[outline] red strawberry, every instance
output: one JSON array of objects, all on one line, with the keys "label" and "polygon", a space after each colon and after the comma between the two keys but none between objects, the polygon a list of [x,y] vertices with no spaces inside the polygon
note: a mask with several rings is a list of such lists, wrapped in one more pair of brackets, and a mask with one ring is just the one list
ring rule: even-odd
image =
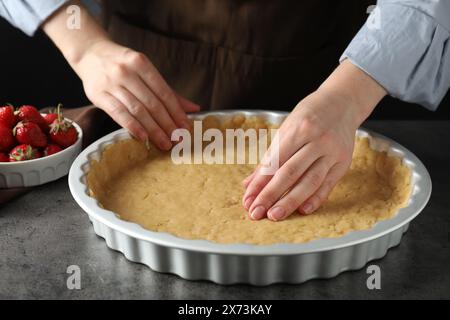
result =
[{"label": "red strawberry", "polygon": [[49,131],[49,127],[47,123],[36,108],[32,106],[23,106],[19,108],[19,109],[16,113],[20,121],[32,122],[38,125],[42,131],[42,132],[46,133]]},{"label": "red strawberry", "polygon": [[15,147],[10,153],[10,162],[15,162],[26,161],[36,159],[40,157],[40,155],[38,151],[29,145],[22,145]]},{"label": "red strawberry", "polygon": [[61,112],[62,104],[59,104],[56,109],[52,110],[50,113],[43,115],[43,117],[46,122],[49,126],[53,124],[54,121],[58,119],[58,116]]},{"label": "red strawberry", "polygon": [[76,129],[71,122],[65,119],[59,114],[57,120],[51,125],[50,136],[51,141],[60,146],[66,148],[71,146],[77,142],[78,138],[78,133]]},{"label": "red strawberry", "polygon": [[44,156],[50,156],[58,153],[62,151],[62,148],[57,145],[51,144],[49,145],[48,145],[44,151]]},{"label": "red strawberry", "polygon": [[15,144],[14,135],[13,137],[13,132],[11,129],[0,124],[0,152],[9,152],[11,149]]},{"label": "red strawberry", "polygon": [[9,162],[9,157],[5,154],[4,153],[0,153],[0,163]]},{"label": "red strawberry", "polygon": [[11,129],[16,125],[18,121],[17,116],[16,116],[14,111],[14,107],[10,105],[6,106],[0,107],[0,125],[4,125],[6,127]]},{"label": "red strawberry", "polygon": [[33,147],[38,148],[44,148],[48,145],[48,141],[46,135],[42,131],[38,125],[32,122],[20,122],[14,129],[14,134],[18,142],[22,144],[27,144]]},{"label": "red strawberry", "polygon": [[56,120],[58,119],[58,115],[53,113],[49,113],[51,114],[47,114],[43,115],[43,117],[46,122],[49,126]]}]

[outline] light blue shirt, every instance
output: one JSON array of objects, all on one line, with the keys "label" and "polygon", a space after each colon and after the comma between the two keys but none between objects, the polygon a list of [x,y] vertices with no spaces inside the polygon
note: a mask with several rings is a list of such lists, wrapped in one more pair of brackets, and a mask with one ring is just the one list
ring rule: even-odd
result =
[{"label": "light blue shirt", "polygon": [[450,0],[379,0],[376,8],[371,14],[367,22],[353,40],[343,54],[341,60],[348,59],[368,74],[387,90],[390,95],[405,101],[421,104],[431,110],[435,111],[450,87]]},{"label": "light blue shirt", "polygon": [[[354,64],[363,70],[387,90],[390,95],[408,102],[418,103],[432,110],[437,108],[450,87],[450,0],[378,0],[377,6],[371,13],[367,22],[352,41],[341,57],[341,61],[348,59]],[[69,0],[1,0],[0,5],[0,16],[6,18],[9,22],[29,35],[33,35],[45,20]],[[97,14],[100,8],[95,0],[84,0],[85,4],[92,13]]]}]

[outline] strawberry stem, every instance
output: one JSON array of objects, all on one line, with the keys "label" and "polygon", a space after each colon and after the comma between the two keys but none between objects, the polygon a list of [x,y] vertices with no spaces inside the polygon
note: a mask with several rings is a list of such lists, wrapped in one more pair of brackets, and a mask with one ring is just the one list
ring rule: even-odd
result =
[{"label": "strawberry stem", "polygon": [[58,122],[59,121],[60,123],[63,119],[62,118],[62,114],[61,109],[63,105],[60,102],[57,107]]}]

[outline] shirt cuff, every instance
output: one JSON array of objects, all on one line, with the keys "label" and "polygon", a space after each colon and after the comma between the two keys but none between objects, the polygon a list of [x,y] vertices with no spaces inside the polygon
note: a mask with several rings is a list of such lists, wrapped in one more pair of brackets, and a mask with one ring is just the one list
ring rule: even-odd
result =
[{"label": "shirt cuff", "polygon": [[390,95],[405,101],[420,104],[431,110],[436,110],[450,86],[450,54],[449,41],[450,35],[449,31],[432,17],[417,9],[396,4],[386,4],[377,6],[370,16],[368,21],[352,41],[341,57],[340,61],[348,59],[355,65],[364,71],[385,88]]},{"label": "shirt cuff", "polygon": [[[29,36],[33,36],[43,23],[55,12],[70,0],[48,0],[44,1],[40,0],[3,0],[0,4],[0,13],[5,18],[13,25],[21,30]],[[91,13],[91,14],[96,15],[100,12],[100,7],[96,0],[82,0],[83,3]]]}]

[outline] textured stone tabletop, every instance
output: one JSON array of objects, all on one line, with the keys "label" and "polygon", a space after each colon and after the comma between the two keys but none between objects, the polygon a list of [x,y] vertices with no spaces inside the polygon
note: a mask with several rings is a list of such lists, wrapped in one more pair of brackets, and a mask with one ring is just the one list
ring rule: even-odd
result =
[{"label": "textured stone tabletop", "polygon": [[[381,268],[381,290],[368,290],[366,283],[368,276],[366,269],[345,273],[331,280],[313,280],[301,285],[277,285],[259,288],[248,286],[221,286],[206,282],[189,282],[175,276],[155,273],[144,266],[129,262],[119,253],[109,250],[103,241],[94,234],[87,216],[77,205],[72,198],[65,179],[38,188],[26,195],[0,208],[0,299],[28,298],[39,299],[199,299],[338,299],[346,298],[357,299],[450,298],[450,121],[431,122],[417,121],[377,121],[366,123],[366,127],[393,138],[415,153],[424,163],[430,172],[433,183],[433,193],[429,204],[422,213],[412,224],[401,245],[391,250],[383,260],[372,262]],[[80,266],[82,290],[68,290],[67,285],[67,268],[72,265]]]}]

